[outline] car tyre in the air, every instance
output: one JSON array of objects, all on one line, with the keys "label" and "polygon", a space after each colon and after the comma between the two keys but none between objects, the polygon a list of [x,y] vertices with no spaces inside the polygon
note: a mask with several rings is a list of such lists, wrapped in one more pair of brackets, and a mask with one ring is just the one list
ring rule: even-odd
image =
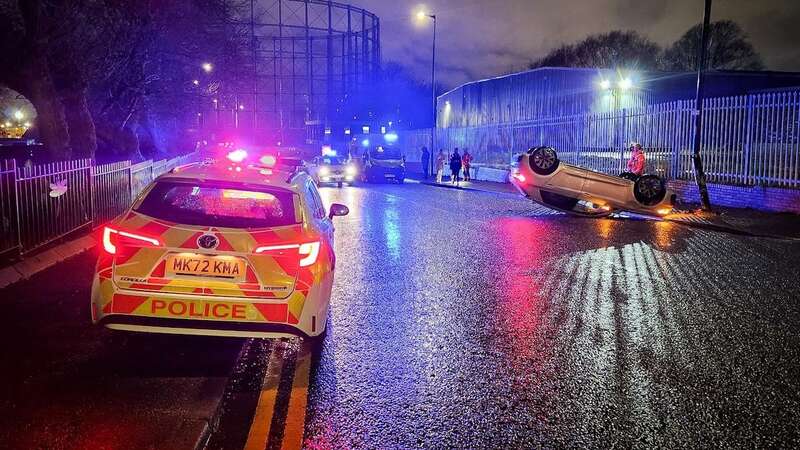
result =
[{"label": "car tyre in the air", "polygon": [[646,206],[651,206],[657,204],[663,200],[666,194],[666,186],[663,180],[657,176],[653,175],[643,175],[636,180],[634,184],[634,196],[638,202]]},{"label": "car tyre in the air", "polygon": [[529,157],[528,161],[530,167],[533,172],[539,175],[549,175],[556,171],[559,165],[559,161],[556,152],[553,148],[542,146],[529,150]]}]

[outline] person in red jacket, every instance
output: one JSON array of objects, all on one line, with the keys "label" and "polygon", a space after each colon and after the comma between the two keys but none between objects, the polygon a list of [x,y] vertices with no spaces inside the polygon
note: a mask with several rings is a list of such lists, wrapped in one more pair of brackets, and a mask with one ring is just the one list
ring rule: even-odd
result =
[{"label": "person in red jacket", "polygon": [[632,143],[630,148],[631,152],[631,156],[627,164],[627,171],[637,176],[643,175],[645,170],[646,161],[645,156],[641,144],[637,143]]},{"label": "person in red jacket", "polygon": [[464,173],[464,181],[470,181],[471,177],[470,173],[471,161],[473,160],[473,156],[465,149],[462,158],[462,165]]}]

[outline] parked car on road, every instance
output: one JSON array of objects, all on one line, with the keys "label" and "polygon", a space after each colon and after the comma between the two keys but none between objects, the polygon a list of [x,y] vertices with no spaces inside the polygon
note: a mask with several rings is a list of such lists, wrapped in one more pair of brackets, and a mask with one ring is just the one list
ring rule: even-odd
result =
[{"label": "parked car on road", "polygon": [[405,159],[400,149],[393,147],[388,147],[378,146],[366,151],[362,160],[363,166],[363,172],[362,176],[365,180],[370,182],[393,181],[400,183],[404,182],[406,173],[405,168]]},{"label": "parked car on road", "polygon": [[317,156],[306,166],[309,173],[319,185],[328,184],[335,184],[341,188],[345,182],[351,185],[355,182],[358,172],[358,166],[346,158],[337,156]]},{"label": "parked car on road", "polygon": [[547,207],[575,214],[593,216],[605,216],[617,210],[622,210],[651,215],[662,216],[672,212],[676,197],[666,186],[665,181],[655,175],[646,174],[633,179],[609,175],[562,162],[558,159],[556,151],[550,147],[534,147],[518,157],[518,165],[511,171],[510,181],[524,196]]}]

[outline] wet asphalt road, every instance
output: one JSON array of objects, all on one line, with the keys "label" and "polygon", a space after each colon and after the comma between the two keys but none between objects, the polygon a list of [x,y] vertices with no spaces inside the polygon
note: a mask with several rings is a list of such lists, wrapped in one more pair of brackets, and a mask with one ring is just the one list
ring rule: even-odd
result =
[{"label": "wet asphalt road", "polygon": [[79,447],[104,442],[106,448],[164,447],[193,442],[196,420],[215,408],[206,404],[227,389],[217,428],[208,448],[241,448],[253,435],[256,404],[276,361],[285,369],[271,381],[276,385],[275,415],[269,415],[268,447],[279,448],[297,416],[295,384],[307,390],[302,442],[308,448],[696,447],[700,446],[797,447],[800,404],[800,289],[797,284],[800,243],[742,237],[654,221],[573,218],[556,214],[511,195],[460,191],[410,184],[322,190],[326,200],[349,204],[351,215],[337,219],[337,270],[328,333],[322,345],[313,349],[307,382],[298,383],[300,343],[164,337],[118,337],[88,324],[89,256],[82,256],[1,293],[6,306],[0,322],[0,338],[10,346],[4,353],[3,410],[0,439],[11,447]]}]

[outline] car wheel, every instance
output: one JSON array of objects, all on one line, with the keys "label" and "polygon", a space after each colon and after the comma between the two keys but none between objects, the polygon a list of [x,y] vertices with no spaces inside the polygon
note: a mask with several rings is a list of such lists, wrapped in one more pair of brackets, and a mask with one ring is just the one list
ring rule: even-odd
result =
[{"label": "car wheel", "polygon": [[652,206],[662,201],[666,194],[666,187],[664,181],[660,178],[654,175],[643,175],[636,180],[634,186],[634,196],[638,202],[646,206]]},{"label": "car wheel", "polygon": [[529,166],[533,172],[539,175],[548,175],[553,173],[558,168],[559,162],[557,155],[554,149],[550,147],[537,147],[530,152],[529,159]]}]

